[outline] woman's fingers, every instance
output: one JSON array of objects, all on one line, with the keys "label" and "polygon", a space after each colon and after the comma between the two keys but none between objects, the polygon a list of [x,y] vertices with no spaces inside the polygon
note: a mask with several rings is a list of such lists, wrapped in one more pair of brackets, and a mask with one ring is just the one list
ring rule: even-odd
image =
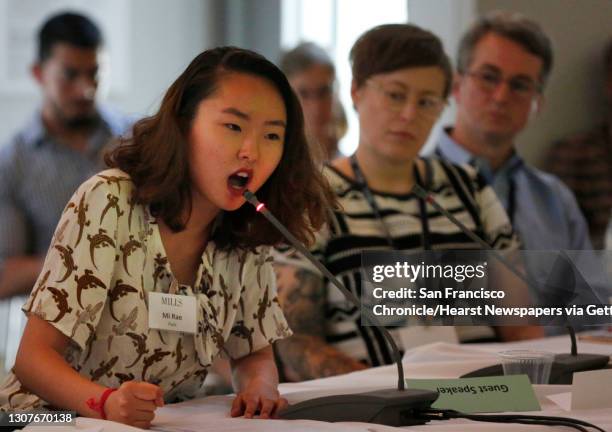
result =
[{"label": "woman's fingers", "polygon": [[130,413],[129,419],[130,421],[135,422],[149,422],[149,423],[154,419],[155,415],[156,414],[152,411],[148,411],[134,410]]},{"label": "woman's fingers", "polygon": [[259,415],[261,419],[266,419],[271,417],[276,405],[276,401],[271,399],[261,398],[261,406]]},{"label": "woman's fingers", "polygon": [[253,418],[260,406],[260,404],[259,397],[254,397],[250,396],[252,397],[245,397],[245,404],[244,417],[247,418]]},{"label": "woman's fingers", "polygon": [[288,405],[288,401],[284,398],[279,398],[276,402],[273,410],[271,414],[271,418],[278,418],[280,412],[285,409]]},{"label": "woman's fingers", "polygon": [[278,413],[288,406],[288,401],[284,398],[272,399],[261,397],[238,394],[232,403],[230,414],[233,417],[243,416],[246,418],[252,418],[258,415],[262,419],[278,418]]},{"label": "woman's fingers", "polygon": [[230,414],[233,417],[237,417],[242,415],[244,411],[244,403],[243,398],[241,394],[238,394],[233,400],[231,409]]}]

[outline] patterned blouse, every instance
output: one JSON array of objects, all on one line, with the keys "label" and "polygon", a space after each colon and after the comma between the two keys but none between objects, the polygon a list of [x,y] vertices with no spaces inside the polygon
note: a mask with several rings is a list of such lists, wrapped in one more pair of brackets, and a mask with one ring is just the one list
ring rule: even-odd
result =
[{"label": "patterned blouse", "polygon": [[[128,380],[145,381],[159,385],[163,389],[165,402],[195,397],[200,391],[208,369],[215,357],[222,352],[236,360],[291,334],[277,301],[275,277],[268,248],[258,248],[257,252],[219,251],[213,241],[209,241],[201,258],[194,287],[179,285],[173,275],[162,242],[158,225],[146,206],[136,204],[132,199],[134,185],[125,173],[116,168],[98,174],[82,184],[66,207],[55,233],[40,276],[23,310],[41,317],[71,339],[65,358],[70,365],[82,375],[105,386],[116,387]],[[197,330],[195,334],[152,329],[148,326],[148,295],[151,291],[197,297]],[[23,388],[13,373],[0,388],[0,410],[45,407],[47,403]]]}]

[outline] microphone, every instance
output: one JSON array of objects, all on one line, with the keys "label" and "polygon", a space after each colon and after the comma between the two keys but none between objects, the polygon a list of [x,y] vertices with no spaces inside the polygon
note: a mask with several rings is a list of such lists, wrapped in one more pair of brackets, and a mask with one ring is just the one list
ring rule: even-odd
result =
[{"label": "microphone", "polygon": [[338,395],[315,398],[289,406],[280,413],[280,418],[287,419],[303,419],[336,422],[342,421],[375,423],[391,426],[405,426],[426,424],[429,420],[417,414],[429,408],[438,397],[438,393],[434,391],[405,388],[404,373],[400,352],[392,336],[371,311],[366,308],[362,308],[359,299],[345,287],[340,282],[324,265],[319,262],[299,240],[294,237],[278,219],[257,198],[251,191],[245,190],[243,194],[246,200],[276,228],[280,231],[293,247],[299,251],[341,291],[345,298],[361,310],[366,319],[381,332],[391,347],[397,367],[398,379],[397,389],[386,389],[363,393]]},{"label": "microphone", "polygon": [[[568,325],[567,328],[571,341],[571,354],[558,354],[556,355],[551,368],[550,379],[550,384],[572,384],[573,373],[582,371],[595,370],[606,368],[610,360],[609,356],[597,354],[578,354],[577,349],[576,335],[573,326]],[[448,219],[466,235],[487,250],[509,270],[529,286],[533,287],[534,285],[530,280],[528,274],[524,274],[481,238],[471,231],[453,215],[445,209],[426,191],[420,185],[415,184],[412,191],[419,197],[431,205]],[[503,375],[503,368],[501,364],[495,365],[476,370],[462,376],[462,377],[475,377]]]}]

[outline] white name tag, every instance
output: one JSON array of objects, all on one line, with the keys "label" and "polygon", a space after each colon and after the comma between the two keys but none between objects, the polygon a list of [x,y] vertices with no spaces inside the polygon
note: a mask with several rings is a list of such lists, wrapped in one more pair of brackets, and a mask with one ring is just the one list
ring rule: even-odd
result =
[{"label": "white name tag", "polygon": [[196,313],[196,297],[153,292],[149,292],[149,327],[153,329],[166,330],[190,333],[195,333],[197,324]]}]

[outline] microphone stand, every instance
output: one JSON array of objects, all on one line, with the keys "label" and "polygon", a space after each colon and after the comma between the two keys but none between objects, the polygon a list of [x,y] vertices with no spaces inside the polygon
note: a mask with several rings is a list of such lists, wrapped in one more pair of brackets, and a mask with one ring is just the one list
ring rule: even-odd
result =
[{"label": "microphone stand", "polygon": [[384,389],[371,392],[320,397],[301,402],[288,407],[279,414],[282,419],[304,419],[334,422],[346,421],[375,423],[391,426],[403,426],[424,424],[428,421],[416,414],[428,408],[438,397],[438,393],[434,391],[405,388],[404,373],[400,352],[392,336],[369,309],[361,307],[359,299],[339,282],[337,278],[310,253],[257,198],[251,191],[245,189],[243,196],[261,214],[280,231],[293,247],[299,251],[326,277],[341,291],[345,298],[357,307],[371,324],[379,329],[391,347],[397,367],[398,379],[397,389]]},{"label": "microphone stand", "polygon": [[[567,328],[571,339],[571,354],[556,354],[551,370],[550,381],[551,384],[572,384],[572,377],[574,372],[600,369],[606,368],[610,360],[609,356],[597,354],[578,354],[574,327],[568,324]],[[413,188],[413,192],[432,206],[454,224],[466,235],[479,244],[488,251],[509,270],[518,277],[530,287],[533,287],[528,275],[521,272],[498,252],[482,239],[471,231],[453,215],[445,209],[426,191],[420,185],[415,184]],[[461,377],[471,377],[503,375],[503,367],[499,364],[474,371],[464,375]]]}]

